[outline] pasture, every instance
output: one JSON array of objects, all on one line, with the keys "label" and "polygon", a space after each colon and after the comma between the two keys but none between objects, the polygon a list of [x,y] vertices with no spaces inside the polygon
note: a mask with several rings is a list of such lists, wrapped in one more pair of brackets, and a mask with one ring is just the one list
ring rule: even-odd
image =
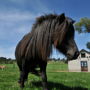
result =
[{"label": "pasture", "polygon": [[[90,88],[90,73],[86,72],[68,72],[68,68],[67,64],[66,64],[62,62],[49,62],[47,68],[48,85],[49,90],[89,90]],[[2,70],[1,68],[0,71],[0,90],[20,90],[20,88],[17,82],[19,77],[19,72],[18,68],[16,64],[1,64],[6,66],[6,68]],[[42,86],[40,80],[41,82],[41,78],[32,74],[29,74],[29,78],[27,82],[25,84],[25,88],[22,90],[42,90]]]}]

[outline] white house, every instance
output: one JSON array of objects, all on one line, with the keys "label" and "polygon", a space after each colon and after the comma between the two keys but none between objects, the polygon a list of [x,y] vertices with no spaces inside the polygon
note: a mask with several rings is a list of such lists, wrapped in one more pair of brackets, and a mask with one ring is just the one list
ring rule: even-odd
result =
[{"label": "white house", "polygon": [[68,70],[71,72],[82,72],[83,71],[90,72],[90,52],[87,51],[83,49],[80,51],[80,54],[76,60],[68,61]]}]

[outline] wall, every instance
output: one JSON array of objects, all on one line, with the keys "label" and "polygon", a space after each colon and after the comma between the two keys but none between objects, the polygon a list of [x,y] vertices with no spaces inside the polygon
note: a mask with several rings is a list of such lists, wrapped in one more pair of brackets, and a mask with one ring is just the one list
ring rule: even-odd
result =
[{"label": "wall", "polygon": [[88,72],[90,72],[90,59],[88,62]]},{"label": "wall", "polygon": [[68,61],[68,68],[70,72],[81,72],[81,70],[80,61],[78,60],[71,60],[73,61]]}]

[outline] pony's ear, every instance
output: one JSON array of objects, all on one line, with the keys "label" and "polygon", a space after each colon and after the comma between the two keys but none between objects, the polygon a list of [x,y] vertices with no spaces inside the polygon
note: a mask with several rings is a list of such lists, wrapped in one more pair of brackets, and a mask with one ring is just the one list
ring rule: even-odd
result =
[{"label": "pony's ear", "polygon": [[57,21],[58,19],[61,24],[65,19],[65,14],[63,13],[57,17]]},{"label": "pony's ear", "polygon": [[75,22],[75,20],[72,20],[72,24],[76,23]]},{"label": "pony's ear", "polygon": [[65,19],[65,14],[63,13],[59,16],[63,19]]}]

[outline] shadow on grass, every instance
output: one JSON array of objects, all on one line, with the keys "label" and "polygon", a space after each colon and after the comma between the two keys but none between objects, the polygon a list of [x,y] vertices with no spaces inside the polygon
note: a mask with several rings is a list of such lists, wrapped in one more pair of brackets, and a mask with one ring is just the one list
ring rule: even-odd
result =
[{"label": "shadow on grass", "polygon": [[[76,87],[72,87],[66,86],[62,84],[53,82],[48,82],[48,88],[49,90],[53,90],[55,88],[57,90],[88,90],[88,88],[78,87],[80,86]],[[37,81],[39,82],[33,82],[31,83],[37,87],[41,87],[42,86],[41,82]]]}]

